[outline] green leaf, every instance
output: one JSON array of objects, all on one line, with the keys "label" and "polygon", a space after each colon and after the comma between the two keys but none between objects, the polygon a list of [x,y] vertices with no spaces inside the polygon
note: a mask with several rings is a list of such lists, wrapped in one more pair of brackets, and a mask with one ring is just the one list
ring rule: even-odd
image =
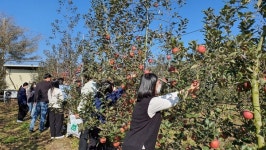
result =
[{"label": "green leaf", "polygon": [[197,64],[195,64],[191,66],[191,70],[192,69],[199,67],[199,65]]},{"label": "green leaf", "polygon": [[253,72],[253,70],[249,67],[247,67],[247,70],[251,72]]},{"label": "green leaf", "polygon": [[237,52],[233,52],[229,54],[229,58],[230,57],[236,56]]}]

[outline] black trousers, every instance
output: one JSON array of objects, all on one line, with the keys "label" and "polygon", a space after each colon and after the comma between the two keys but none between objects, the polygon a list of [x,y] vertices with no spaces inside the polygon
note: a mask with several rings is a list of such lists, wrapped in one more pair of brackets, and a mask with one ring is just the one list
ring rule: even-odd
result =
[{"label": "black trousers", "polygon": [[18,104],[19,108],[18,113],[18,118],[16,119],[23,121],[24,117],[26,116],[29,109],[27,105],[28,104]]},{"label": "black trousers", "polygon": [[48,106],[47,110],[46,121],[44,126],[45,128],[49,128],[50,126],[49,119],[50,121],[49,116],[50,108]]},{"label": "black trousers", "polygon": [[51,137],[57,137],[62,136],[62,132],[60,131],[62,131],[64,116],[63,111],[61,109],[51,108],[50,107],[49,113],[49,117],[50,129]]},{"label": "black trousers", "polygon": [[117,150],[113,146],[106,143],[104,144],[99,143],[99,135],[100,129],[96,127],[92,128],[94,129],[86,129],[82,131],[80,136],[79,143],[79,150]]},{"label": "black trousers", "polygon": [[[80,136],[79,143],[79,150],[97,150],[96,145],[97,147],[98,142],[100,129],[99,129],[95,127],[96,128],[90,129],[86,129],[82,131]],[[89,144],[88,142],[89,139]]]}]

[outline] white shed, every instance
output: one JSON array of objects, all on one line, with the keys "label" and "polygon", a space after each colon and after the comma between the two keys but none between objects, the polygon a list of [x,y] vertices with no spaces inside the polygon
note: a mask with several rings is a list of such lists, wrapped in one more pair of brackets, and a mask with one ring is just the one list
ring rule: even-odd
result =
[{"label": "white shed", "polygon": [[30,85],[33,81],[34,82],[38,75],[37,68],[39,67],[39,63],[37,62],[32,62],[28,61],[30,62],[25,62],[21,63],[17,62],[9,62],[4,65],[6,72],[5,80],[7,87],[4,91],[4,100],[5,98],[6,92],[9,91],[11,92],[11,98],[16,98],[17,94],[17,91],[21,85],[25,82],[28,82]]}]

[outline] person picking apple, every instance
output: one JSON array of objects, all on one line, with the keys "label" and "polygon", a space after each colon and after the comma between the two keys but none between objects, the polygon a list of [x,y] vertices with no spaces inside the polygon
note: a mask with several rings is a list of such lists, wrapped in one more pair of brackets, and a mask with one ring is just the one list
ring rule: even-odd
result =
[{"label": "person picking apple", "polygon": [[137,94],[137,101],[134,107],[131,120],[130,129],[126,134],[122,147],[123,150],[154,150],[160,126],[162,119],[160,110],[168,109],[174,106],[181,100],[180,95],[186,95],[191,93],[195,93],[199,88],[200,83],[196,80],[191,83],[190,87],[183,90],[170,93],[160,96],[155,95],[159,94],[164,80],[160,80],[154,73],[146,73],[141,76],[141,82]]}]

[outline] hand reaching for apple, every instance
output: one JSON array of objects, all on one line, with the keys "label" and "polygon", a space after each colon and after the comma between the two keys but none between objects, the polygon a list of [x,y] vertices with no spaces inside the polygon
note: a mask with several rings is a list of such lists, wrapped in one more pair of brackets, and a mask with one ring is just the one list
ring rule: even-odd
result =
[{"label": "hand reaching for apple", "polygon": [[199,87],[200,84],[198,80],[193,80],[189,88],[188,89],[184,89],[180,91],[180,95],[181,93],[184,97],[185,98],[189,95],[191,95],[192,98],[196,98],[196,93],[195,95],[196,91],[200,88]]},{"label": "hand reaching for apple", "polygon": [[193,80],[190,87],[189,92],[191,93],[195,93],[199,88],[200,83],[199,82],[198,80]]}]

